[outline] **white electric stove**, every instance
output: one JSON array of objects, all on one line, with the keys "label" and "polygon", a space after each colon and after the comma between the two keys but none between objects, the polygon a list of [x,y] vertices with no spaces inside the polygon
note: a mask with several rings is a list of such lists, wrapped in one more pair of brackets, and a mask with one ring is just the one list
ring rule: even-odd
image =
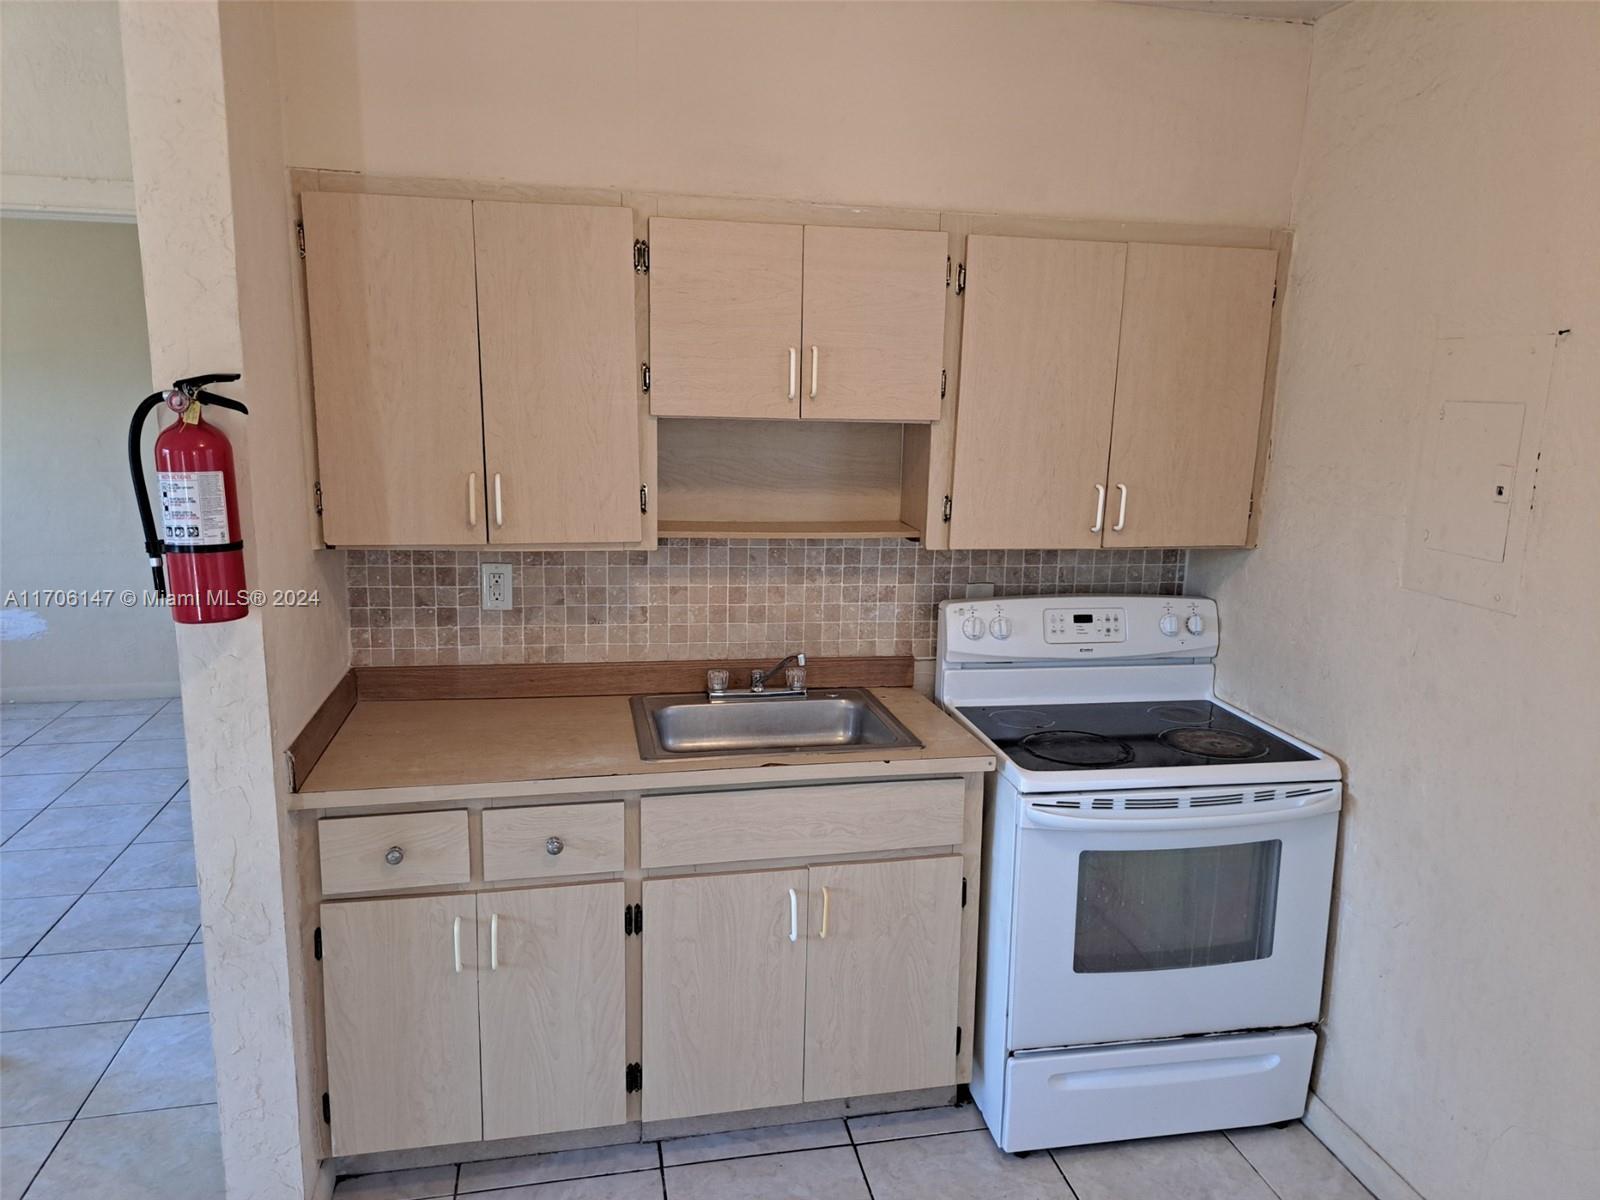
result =
[{"label": "white electric stove", "polygon": [[1340,765],[1316,748],[1254,720],[1212,695],[1219,620],[1214,602],[1195,597],[1065,596],[948,601],[940,605],[936,694],[945,708],[995,748],[998,763],[987,803],[979,1003],[972,1093],[1001,1149],[1015,1151],[1269,1123],[1299,1117],[1305,1109],[1319,1011],[1341,788]]}]

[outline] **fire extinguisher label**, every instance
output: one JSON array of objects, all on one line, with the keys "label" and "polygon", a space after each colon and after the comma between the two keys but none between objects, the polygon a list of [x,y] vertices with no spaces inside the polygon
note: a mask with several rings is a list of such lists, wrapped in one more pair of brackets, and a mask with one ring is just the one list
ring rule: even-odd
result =
[{"label": "fire extinguisher label", "polygon": [[158,474],[161,502],[164,541],[170,545],[221,545],[230,541],[228,526],[224,477],[221,471],[163,472]]}]

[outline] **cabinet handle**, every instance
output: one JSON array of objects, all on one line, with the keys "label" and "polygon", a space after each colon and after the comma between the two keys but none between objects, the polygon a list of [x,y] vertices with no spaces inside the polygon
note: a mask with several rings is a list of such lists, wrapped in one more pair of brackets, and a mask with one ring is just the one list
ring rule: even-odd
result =
[{"label": "cabinet handle", "polygon": [[553,856],[562,853],[564,846],[563,840],[558,836],[550,836],[546,842],[546,849],[548,854]]},{"label": "cabinet handle", "polygon": [[401,864],[404,858],[404,852],[402,847],[396,845],[389,848],[386,852],[384,857],[387,864],[391,866],[397,866]]},{"label": "cabinet handle", "polygon": [[809,391],[809,398],[813,400],[817,398],[819,355],[819,347],[814,344],[811,348],[811,375]]},{"label": "cabinet handle", "polygon": [[822,912],[818,938],[825,940],[828,935],[830,908],[830,891],[825,885],[822,889]]},{"label": "cabinet handle", "polygon": [[787,400],[792,403],[797,399],[798,389],[798,351],[796,347],[789,347],[789,379]]},{"label": "cabinet handle", "polygon": [[797,942],[799,930],[798,923],[798,899],[796,889],[788,888],[790,912],[790,924],[789,939],[792,943]]},{"label": "cabinet handle", "polygon": [[467,486],[467,513],[470,528],[475,528],[477,523],[477,512],[476,497],[477,481],[476,471],[469,474]]},{"label": "cabinet handle", "polygon": [[498,969],[498,929],[499,917],[498,913],[492,913],[490,924],[490,967],[492,972]]},{"label": "cabinet handle", "polygon": [[495,473],[493,482],[494,500],[494,520],[497,528],[501,527],[503,523],[502,486],[501,473]]},{"label": "cabinet handle", "polygon": [[1116,485],[1119,492],[1119,512],[1118,519],[1111,529],[1115,532],[1121,532],[1124,528],[1126,521],[1128,490],[1126,485],[1120,483]]},{"label": "cabinet handle", "polygon": [[461,931],[462,919],[459,915],[453,919],[453,952],[454,970],[458,975],[462,970],[461,939]]},{"label": "cabinet handle", "polygon": [[1103,527],[1107,494],[1105,485],[1098,483],[1094,485],[1097,492],[1097,499],[1095,517],[1091,529],[1091,533],[1100,533]]}]

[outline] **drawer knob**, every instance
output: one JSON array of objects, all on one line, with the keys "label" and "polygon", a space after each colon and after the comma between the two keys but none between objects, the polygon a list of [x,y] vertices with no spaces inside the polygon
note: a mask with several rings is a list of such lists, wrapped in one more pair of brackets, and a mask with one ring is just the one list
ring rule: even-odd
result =
[{"label": "drawer knob", "polygon": [[564,842],[559,836],[552,836],[547,839],[546,846],[547,853],[551,855],[559,855],[564,848]]},{"label": "drawer knob", "polygon": [[404,860],[404,852],[402,847],[398,846],[392,846],[387,851],[384,857],[387,864],[393,866],[399,865]]}]

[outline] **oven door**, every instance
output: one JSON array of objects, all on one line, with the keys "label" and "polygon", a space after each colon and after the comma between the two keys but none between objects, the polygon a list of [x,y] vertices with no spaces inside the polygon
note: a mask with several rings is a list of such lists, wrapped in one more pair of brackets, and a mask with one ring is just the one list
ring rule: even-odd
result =
[{"label": "oven door", "polygon": [[1065,811],[1048,796],[1024,796],[1017,849],[1009,1046],[1016,1050],[1289,1026],[1318,1019],[1341,788],[1332,783],[1278,791],[1278,799],[1228,810],[1193,807],[1183,792],[1141,792],[1093,801],[1108,811]]}]

